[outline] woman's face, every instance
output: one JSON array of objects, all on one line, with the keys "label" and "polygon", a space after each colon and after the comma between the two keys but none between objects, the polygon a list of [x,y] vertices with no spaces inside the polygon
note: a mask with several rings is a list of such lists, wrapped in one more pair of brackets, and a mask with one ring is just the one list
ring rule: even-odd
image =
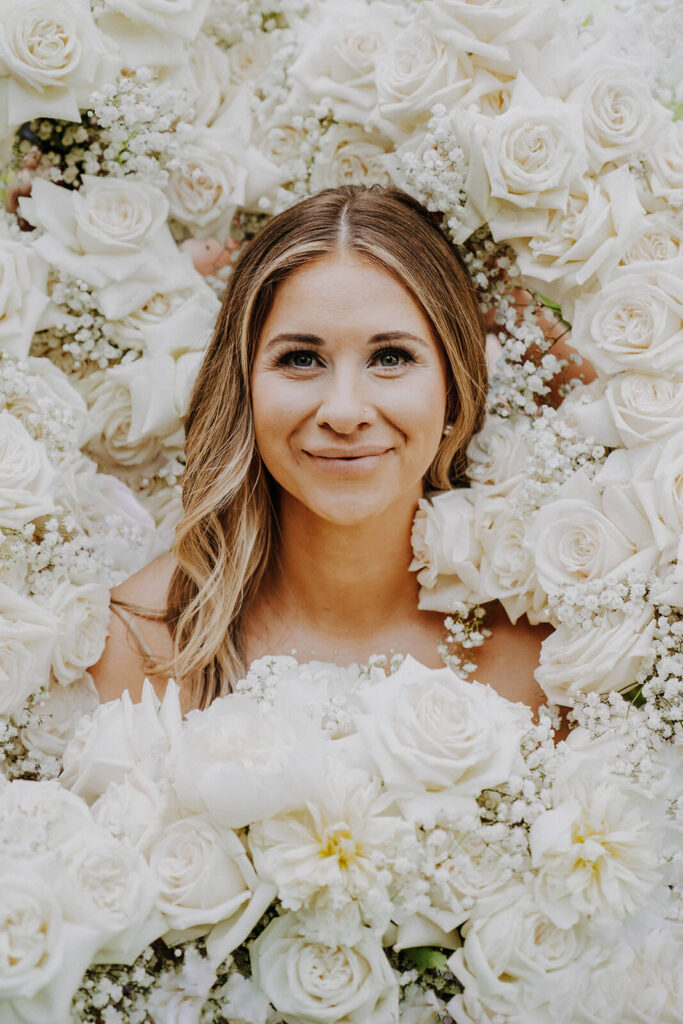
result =
[{"label": "woman's face", "polygon": [[432,461],[443,433],[446,408],[447,376],[445,357],[424,315],[407,290],[391,274],[372,262],[345,251],[327,256],[292,273],[278,286],[271,311],[258,341],[252,372],[251,389],[256,439],[263,462],[281,489],[315,514],[334,523],[350,525],[375,517],[400,502],[416,503],[422,492],[422,479]]}]

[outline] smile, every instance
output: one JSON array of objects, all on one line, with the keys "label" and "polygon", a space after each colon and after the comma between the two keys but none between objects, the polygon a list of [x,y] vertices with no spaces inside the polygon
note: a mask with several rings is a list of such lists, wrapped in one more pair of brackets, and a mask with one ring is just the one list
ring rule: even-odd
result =
[{"label": "smile", "polygon": [[375,448],[371,449],[359,449],[349,453],[325,449],[314,452],[305,451],[305,453],[315,466],[324,472],[335,473],[343,475],[352,475],[373,471],[385,457],[391,453],[391,448]]}]

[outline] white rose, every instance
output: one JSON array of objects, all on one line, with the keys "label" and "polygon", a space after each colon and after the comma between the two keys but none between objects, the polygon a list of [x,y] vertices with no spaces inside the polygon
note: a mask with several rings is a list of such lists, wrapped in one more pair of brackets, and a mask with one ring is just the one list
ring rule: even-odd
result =
[{"label": "white rose", "polygon": [[203,350],[207,345],[220,305],[213,290],[200,278],[192,283],[194,287],[175,291],[157,293],[142,306],[119,320],[111,322],[112,338],[127,348],[136,348],[147,354],[159,354],[163,352],[174,355],[191,350]]},{"label": "white rose", "polygon": [[93,958],[96,963],[132,963],[147,945],[159,937],[164,932],[164,919],[154,910],[158,887],[143,856],[128,844],[115,839],[91,825],[89,829],[81,831],[60,847],[57,880],[58,896],[68,918],[91,929],[100,936],[97,953]]},{"label": "white rose", "polygon": [[560,704],[571,705],[573,698],[582,693],[602,693],[625,690],[634,684],[643,661],[648,654],[654,627],[653,611],[649,605],[643,611],[605,612],[597,622],[579,630],[573,625],[560,624],[541,645],[540,664],[534,675],[550,701]]},{"label": "white rose", "polygon": [[[447,28],[459,29],[468,36],[467,40],[473,46],[463,47],[484,55],[489,53],[493,44],[498,44],[507,49],[507,44],[520,40],[527,42],[541,38],[553,32],[555,11],[550,0],[539,0],[531,6],[523,0],[477,0],[476,4],[468,0],[433,0],[436,18]],[[477,46],[477,42],[481,47],[481,52]],[[499,56],[497,48],[494,53]]]},{"label": "white rose", "polygon": [[676,259],[683,255],[683,228],[674,216],[665,212],[657,212],[643,215],[637,224],[635,236],[620,259],[619,266],[628,266],[634,263],[644,263],[655,260],[659,261]]},{"label": "white rose", "polygon": [[[628,517],[623,524],[604,507],[599,489],[579,471],[561,490],[557,498],[541,508],[535,515],[530,529],[538,581],[547,592],[581,581],[607,577],[611,574],[624,573],[631,568],[650,569],[653,562],[653,539],[645,520],[632,523]],[[635,536],[624,532],[635,527]]]},{"label": "white rose", "polygon": [[300,910],[303,902],[322,890],[328,895],[333,906],[348,900],[363,902],[369,893],[375,903],[379,895],[387,903],[388,897],[379,880],[379,864],[388,846],[396,842],[399,833],[406,830],[404,821],[387,812],[387,797],[382,794],[379,780],[362,771],[350,769],[346,763],[331,762],[315,796],[307,801],[306,806],[253,824],[249,829],[248,843],[257,873],[277,887],[278,898],[286,909]]},{"label": "white rose", "polygon": [[388,42],[398,30],[400,11],[380,3],[368,8],[365,4],[329,3],[320,7],[320,18],[312,21],[307,20],[302,27],[301,50],[288,71],[295,81],[317,102],[330,98],[334,118],[338,122],[362,125],[376,105],[377,97],[375,71],[378,58],[385,52]]},{"label": "white rose", "polygon": [[[483,118],[474,129],[482,149],[483,162],[488,176],[491,198],[523,208],[563,208],[567,201],[570,185],[583,174],[586,162],[579,106],[550,97],[542,97],[520,72],[517,78],[508,110],[492,120]],[[495,221],[496,202],[491,205],[490,218]],[[492,226],[493,237],[498,237],[497,229]]]},{"label": "white rose", "polygon": [[31,1024],[44,1024],[45,1020],[68,1021],[70,1004],[97,946],[98,936],[89,930],[66,921],[54,894],[39,874],[16,862],[2,868],[0,890],[0,927],[3,937],[3,954],[0,960],[0,1001],[11,1016],[8,1020]]},{"label": "white rose", "polygon": [[636,154],[648,152],[650,143],[656,138],[668,117],[666,110],[653,98],[650,86],[644,77],[640,77],[633,67],[620,64],[600,63],[569,96],[570,102],[582,104],[586,146],[592,170],[597,174],[606,163],[623,161]]},{"label": "white rose", "polygon": [[250,946],[253,981],[263,990],[275,1008],[289,1024],[389,1024],[398,1021],[398,990],[391,969],[377,937],[367,929],[360,929],[355,943],[335,942],[332,921],[326,940],[310,932],[305,918],[290,912],[273,920]]},{"label": "white rose", "polygon": [[34,440],[15,416],[4,410],[0,412],[0,527],[17,529],[34,519],[54,512],[53,493],[55,473],[42,443]]},{"label": "white rose", "polygon": [[328,128],[323,137],[311,169],[310,188],[312,192],[347,184],[378,184],[386,186],[390,184],[390,178],[386,165],[387,148],[382,139],[366,132],[360,127],[353,125],[340,125],[334,124]]},{"label": "white rose", "polygon": [[46,357],[30,357],[25,360],[25,365],[30,374],[27,387],[19,392],[10,392],[7,396],[7,410],[19,419],[30,423],[32,418],[44,416],[48,409],[60,422],[60,435],[64,427],[64,433],[73,440],[74,446],[78,447],[82,442],[86,429],[87,409],[84,401],[65,373]]},{"label": "white rose", "polygon": [[78,525],[93,542],[105,561],[110,564],[117,583],[149,563],[155,553],[155,524],[151,516],[129,488],[116,477],[98,472],[95,463],[86,456],[80,455],[61,464],[56,491],[57,501],[69,510]]},{"label": "white rose", "polygon": [[141,702],[133,704],[126,690],[120,699],[99,706],[93,715],[81,721],[74,737],[65,750],[63,761],[64,768],[61,777],[62,784],[91,803],[105,792],[111,782],[119,782],[137,766],[154,780],[162,774],[164,761],[173,740],[181,729],[182,719],[177,686],[169,682],[163,701],[158,700],[149,682],[145,680]]},{"label": "white rose", "polygon": [[106,587],[95,584],[76,586],[68,582],[62,582],[52,593],[46,605],[59,621],[58,639],[52,658],[52,669],[60,684],[67,685],[79,679],[86,669],[97,662],[104,648],[109,620],[109,594]]},{"label": "white rose", "polygon": [[172,163],[167,190],[171,213],[179,221],[206,234],[225,234],[237,206],[244,205],[247,170],[221,141],[221,135],[208,129],[193,136],[192,140],[183,144],[181,155]]},{"label": "white rose", "polygon": [[436,495],[429,500],[421,499],[416,513],[411,537],[414,559],[410,567],[414,570],[419,569],[418,580],[423,588],[433,588],[441,577],[457,576],[461,582],[462,595],[461,600],[467,600],[469,593],[478,593],[480,588],[478,570],[481,553],[476,521],[474,498],[470,490],[462,488],[450,490]]},{"label": "white rose", "polygon": [[182,449],[182,426],[174,395],[177,369],[176,362],[171,356],[155,358],[144,356],[137,360],[108,369],[95,371],[79,383],[88,404],[90,435],[87,442],[88,449],[106,468],[145,467],[149,473],[156,461],[162,459],[165,452]]},{"label": "white rose", "polygon": [[513,624],[522,615],[529,612],[536,617],[541,613],[544,601],[537,576],[533,545],[529,543],[526,524],[519,512],[510,509],[505,498],[483,499],[477,501],[476,507],[479,523],[479,536],[483,551],[480,566],[480,584],[482,592],[490,599],[499,599]]},{"label": "white rose", "polygon": [[679,261],[663,264],[647,264],[620,274],[596,294],[577,301],[572,330],[572,345],[607,375],[626,370],[681,377],[679,352],[683,337],[683,294],[677,272]]},{"label": "white rose", "polygon": [[48,117],[80,122],[79,104],[85,104],[90,93],[105,71],[103,41],[95,26],[88,0],[63,0],[57,11],[50,0],[29,0],[18,5],[11,0],[1,0],[0,9],[0,132],[36,117]]},{"label": "white rose", "polygon": [[631,914],[651,898],[653,889],[663,881],[658,869],[658,857],[651,824],[640,811],[633,792],[616,777],[612,780],[596,780],[592,771],[583,771],[579,770],[559,788],[553,807],[539,815],[532,825],[529,838],[533,866],[536,871],[534,890],[539,907],[560,928],[573,927],[582,917],[589,918],[604,914],[620,920]]},{"label": "white rose", "polygon": [[167,785],[153,781],[145,772],[134,766],[119,782],[111,782],[103,793],[92,805],[92,817],[95,823],[106,829],[115,839],[126,839],[137,849],[146,852],[150,844],[159,834],[168,816],[173,814],[175,810]]},{"label": "white rose", "polygon": [[572,1019],[571,1007],[578,994],[573,989],[582,979],[581,969],[588,958],[596,955],[597,951],[590,943],[586,930],[579,926],[559,929],[543,912],[524,886],[508,885],[503,892],[478,902],[473,915],[463,928],[464,944],[449,957],[448,967],[464,987],[464,992],[454,997],[448,1005],[448,1014],[464,1024],[477,1021],[493,1021],[498,1015],[517,1024],[533,1020],[550,1024],[563,1024]]},{"label": "white rose", "polygon": [[613,421],[620,443],[628,449],[652,442],[662,442],[680,432],[683,427],[683,381],[637,373],[621,373],[608,379],[605,386],[605,400]]},{"label": "white rose", "polygon": [[0,237],[0,349],[8,354],[23,357],[27,356],[34,333],[38,328],[47,303],[47,266],[39,255],[22,243]]},{"label": "white rose", "polygon": [[43,231],[31,244],[50,265],[89,284],[98,307],[108,319],[117,319],[140,307],[159,291],[185,288],[193,284],[197,276],[188,256],[179,251],[167,227],[168,203],[162,192],[154,186],[129,179],[104,178],[85,175],[81,190],[69,190],[38,178],[34,179],[31,196],[20,200],[21,214],[32,224]]},{"label": "white rose", "polygon": [[0,582],[0,714],[11,715],[22,710],[29,696],[48,684],[50,663],[57,638],[57,620],[50,612],[42,608],[34,601],[15,592]]},{"label": "white rose", "polygon": [[[209,933],[214,925],[219,925],[216,942],[230,934],[229,949],[223,943],[223,957],[243,942],[273,898],[275,890],[270,886],[262,886],[243,845],[237,834],[227,829],[218,830],[203,816],[177,821],[167,826],[153,843],[148,854],[150,867],[160,887],[157,906],[165,918],[164,936],[168,944]],[[210,952],[213,956],[216,948],[210,945]]]},{"label": "white rose", "polygon": [[93,712],[99,703],[99,698],[91,677],[86,673],[78,680],[71,683],[68,687],[54,686],[31,709],[29,724],[21,730],[22,741],[29,750],[37,751],[39,754],[61,758],[68,743],[74,734],[79,720],[84,715]]},{"label": "white rose", "polygon": [[[465,681],[448,669],[431,670],[408,656],[396,673],[358,694],[364,712],[356,717],[356,723],[370,757],[376,765],[386,785],[399,787],[409,794],[420,793],[420,797],[411,803],[413,812],[429,814],[430,806],[462,805],[462,797],[475,797],[484,789],[505,781],[513,771],[520,771],[520,741],[530,722],[530,710],[507,701],[486,685]],[[428,794],[437,795],[430,802]]]},{"label": "white rose", "polygon": [[175,790],[182,804],[195,811],[207,811],[221,827],[239,828],[297,806],[302,806],[313,786],[317,771],[321,771],[320,754],[309,716],[292,708],[272,709],[240,695],[233,694],[216,700],[201,712],[190,712],[174,748],[171,761]]},{"label": "white rose", "polygon": [[437,103],[452,104],[465,92],[468,81],[460,65],[457,50],[449,46],[439,33],[433,30],[427,17],[421,18],[419,13],[411,24],[395,33],[376,62],[377,125],[397,143],[403,141],[421,124],[428,120],[433,106]]},{"label": "white rose", "polygon": [[185,44],[197,36],[209,8],[210,0],[104,0],[98,13],[98,26],[116,45],[120,52],[124,65],[128,67],[177,65],[185,58]]},{"label": "white rose", "polygon": [[683,122],[679,120],[673,123],[664,131],[660,131],[652,142],[644,156],[647,178],[652,194],[658,199],[674,207],[683,207]]},{"label": "white rose", "polygon": [[496,495],[509,496],[523,480],[527,461],[532,453],[528,437],[530,428],[528,418],[521,416],[504,419],[492,415],[487,417],[483,429],[474,435],[467,449],[468,465],[467,476],[473,488],[482,487],[492,496]]},{"label": "white rose", "polygon": [[596,478],[598,485],[605,487],[608,496],[611,488],[623,494],[625,500],[632,498],[637,509],[646,517],[662,562],[675,560],[680,549],[680,542],[683,531],[683,433],[678,431],[666,441],[639,446],[628,451],[618,450],[610,454]]},{"label": "white rose", "polygon": [[75,834],[92,828],[92,820],[87,806],[82,799],[67,791],[55,780],[36,782],[21,780],[15,780],[0,790],[0,855],[4,861],[14,858],[23,862],[35,859],[39,862],[46,860]]},{"label": "white rose", "polygon": [[221,108],[233,96],[234,88],[231,78],[231,61],[228,53],[208,37],[200,33],[186,50],[182,68],[191,78],[192,107],[194,111],[193,125],[199,127],[212,125]]}]

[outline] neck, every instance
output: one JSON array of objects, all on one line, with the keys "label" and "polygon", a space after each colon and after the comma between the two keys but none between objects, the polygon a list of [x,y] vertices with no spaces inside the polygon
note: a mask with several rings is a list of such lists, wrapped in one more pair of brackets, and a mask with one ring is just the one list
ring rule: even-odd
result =
[{"label": "neck", "polygon": [[391,621],[400,621],[403,616],[413,616],[417,607],[418,587],[416,575],[408,570],[412,558],[411,531],[417,501],[402,501],[400,507],[391,507],[379,517],[351,526],[335,524],[321,518],[287,495],[282,495],[280,515],[279,565],[269,605],[307,625],[338,638],[374,636]]}]

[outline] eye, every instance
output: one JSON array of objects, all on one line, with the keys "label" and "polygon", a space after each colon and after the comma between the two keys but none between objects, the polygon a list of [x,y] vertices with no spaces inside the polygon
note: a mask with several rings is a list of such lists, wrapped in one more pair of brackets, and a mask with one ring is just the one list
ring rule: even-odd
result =
[{"label": "eye", "polygon": [[315,365],[318,358],[316,353],[310,350],[297,349],[282,353],[277,359],[276,366],[288,367],[298,369],[310,369]]},{"label": "eye", "polygon": [[390,369],[394,369],[415,362],[415,357],[408,349],[392,347],[381,349],[373,355],[373,361],[379,364],[381,368]]}]

